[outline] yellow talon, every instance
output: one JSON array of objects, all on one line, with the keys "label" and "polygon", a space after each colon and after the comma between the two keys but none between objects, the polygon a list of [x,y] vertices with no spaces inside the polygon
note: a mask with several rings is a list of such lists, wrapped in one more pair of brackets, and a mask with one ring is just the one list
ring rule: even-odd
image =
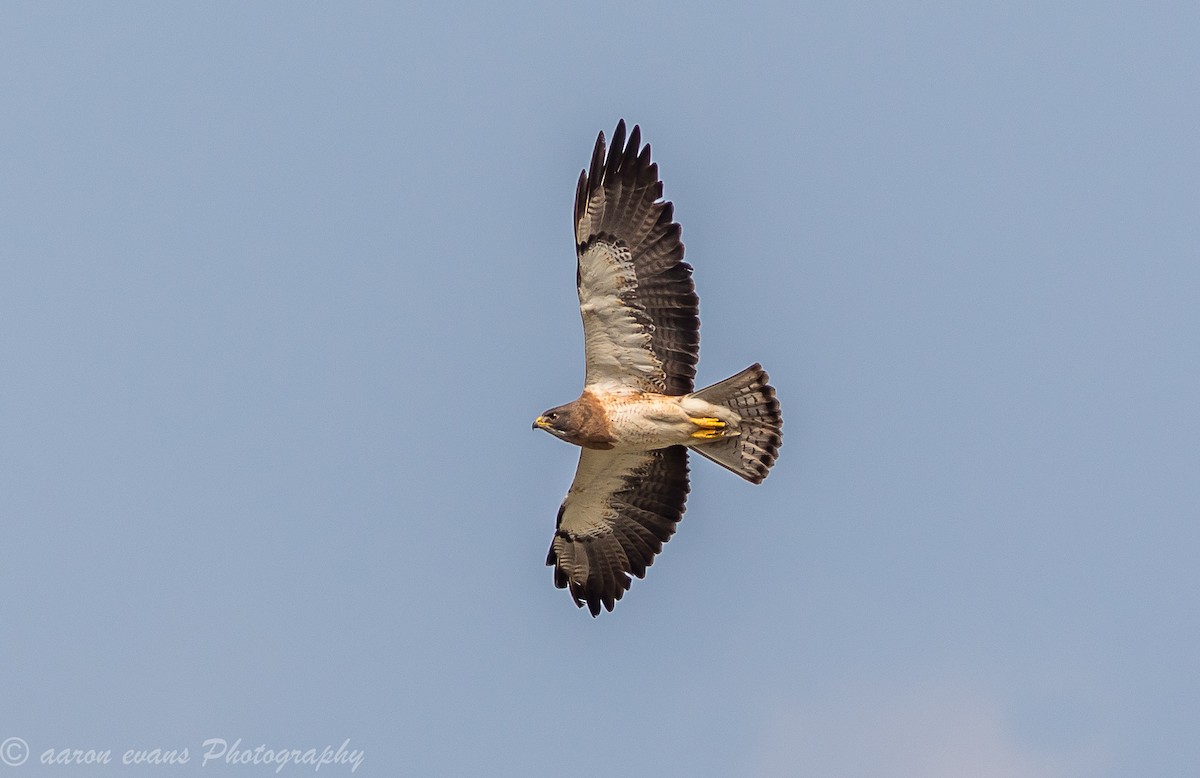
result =
[{"label": "yellow talon", "polygon": [[[724,431],[719,429],[703,429],[695,432],[691,433],[690,437],[702,440],[713,440],[721,438],[725,435]],[[717,422],[723,425],[723,423]]]},{"label": "yellow talon", "polygon": [[[726,427],[726,423],[714,417],[689,417],[692,422],[698,426],[708,430],[719,430]],[[697,436],[694,432],[693,436]]]}]

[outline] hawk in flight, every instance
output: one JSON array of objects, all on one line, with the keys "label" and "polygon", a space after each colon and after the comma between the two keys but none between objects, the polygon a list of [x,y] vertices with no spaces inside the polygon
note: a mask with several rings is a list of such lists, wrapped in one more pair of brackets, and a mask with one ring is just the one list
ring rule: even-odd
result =
[{"label": "hawk in flight", "polygon": [[617,124],[607,157],[603,131],[596,141],[589,169],[580,174],[574,208],[578,291],[585,341],[585,385],[578,400],[543,412],[532,425],[582,449],[574,480],[557,514],[556,529],[547,559],[557,588],[568,588],[576,605],[598,615],[602,606],[610,612],[631,584],[630,574],[642,578],[682,518],[689,489],[687,451],[691,449],[753,483],[761,483],[777,458],[782,422],[779,403],[760,364],[697,392],[693,386],[699,341],[698,300],[671,203],[662,200],[662,185],[648,145],[642,146],[638,125],[628,134],[623,120]]}]

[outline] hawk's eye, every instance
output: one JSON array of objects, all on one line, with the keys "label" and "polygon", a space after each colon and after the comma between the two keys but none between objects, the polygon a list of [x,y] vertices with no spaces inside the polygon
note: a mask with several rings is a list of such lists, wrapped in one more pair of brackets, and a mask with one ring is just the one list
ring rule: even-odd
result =
[{"label": "hawk's eye", "polygon": [[558,414],[554,412],[551,412],[545,415],[547,419],[552,421],[557,419]]}]

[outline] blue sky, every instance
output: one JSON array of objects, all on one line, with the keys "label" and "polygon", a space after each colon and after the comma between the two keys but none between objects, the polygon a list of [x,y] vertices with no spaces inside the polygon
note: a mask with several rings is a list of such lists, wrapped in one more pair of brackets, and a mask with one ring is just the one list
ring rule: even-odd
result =
[{"label": "blue sky", "polygon": [[[85,773],[38,765],[46,749],[111,749],[117,775],[127,749],[189,749],[189,764],[140,773],[274,775],[275,765],[201,764],[206,739],[277,749],[361,748],[361,775],[597,775],[1132,776],[1200,773],[1200,485],[1200,54],[1195,4],[711,4],[337,4],[9,4],[0,13],[0,524],[0,740],[19,736],[31,755],[12,775]],[[554,587],[543,559],[577,452],[528,427],[537,412],[576,397],[583,376],[570,217],[575,183],[596,135],[622,118],[642,126],[675,207],[702,301],[701,385],[761,360],[780,392],[785,442],[773,476],[757,488],[696,457],[688,514],[658,562],[612,613],[593,620]]]}]

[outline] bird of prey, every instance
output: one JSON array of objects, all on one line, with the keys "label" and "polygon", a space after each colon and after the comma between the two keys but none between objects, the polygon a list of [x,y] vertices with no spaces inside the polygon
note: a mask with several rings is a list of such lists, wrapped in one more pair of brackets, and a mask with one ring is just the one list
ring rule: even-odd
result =
[{"label": "bird of prey", "polygon": [[693,450],[751,482],[760,484],[775,461],[781,441],[782,418],[775,391],[758,363],[706,389],[692,390],[699,345],[698,300],[671,203],[663,200],[658,170],[636,124],[627,138],[623,119],[617,125],[607,157],[604,132],[599,133],[588,169],[580,174],[574,207],[578,293],[585,339],[585,385],[578,400],[543,412],[532,425],[582,449],[574,480],[558,511],[555,534],[547,558],[557,588],[567,588],[578,608],[586,604],[594,618],[602,606],[610,612],[631,584],[630,574],[642,578],[682,518],[689,489],[688,450]]}]

